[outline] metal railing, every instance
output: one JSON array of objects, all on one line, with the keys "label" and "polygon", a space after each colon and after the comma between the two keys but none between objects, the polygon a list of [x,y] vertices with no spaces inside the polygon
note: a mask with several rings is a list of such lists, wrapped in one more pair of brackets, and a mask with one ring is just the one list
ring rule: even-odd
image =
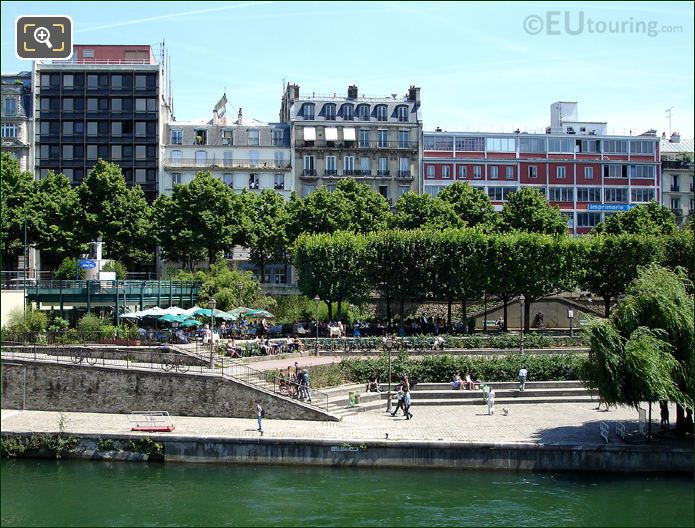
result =
[{"label": "metal railing", "polygon": [[217,168],[240,169],[279,169],[286,170],[291,168],[291,161],[285,161],[249,159],[220,160],[212,159],[199,160],[192,158],[165,158],[164,165],[170,167],[185,167],[208,168],[214,169]]},{"label": "metal railing", "polygon": [[352,140],[333,140],[329,141],[323,140],[298,140],[295,141],[295,148],[331,148],[374,149],[404,149],[413,150],[419,147],[418,141],[385,141],[371,140],[367,141],[363,140],[356,141]]}]

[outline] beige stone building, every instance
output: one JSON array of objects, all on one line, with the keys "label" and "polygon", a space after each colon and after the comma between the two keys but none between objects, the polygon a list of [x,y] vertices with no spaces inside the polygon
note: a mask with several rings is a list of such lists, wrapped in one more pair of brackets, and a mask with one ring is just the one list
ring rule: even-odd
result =
[{"label": "beige stone building", "polygon": [[291,126],[292,163],[296,190],[299,196],[305,196],[320,186],[332,190],[342,178],[351,178],[369,185],[393,204],[406,191],[420,192],[420,171],[422,127],[420,89],[411,85],[405,96],[370,97],[358,94],[358,86],[349,86],[346,96],[334,95],[301,94],[298,84],[288,84],[283,95],[280,116],[280,121]]},{"label": "beige stone building", "polygon": [[693,163],[694,149],[693,139],[681,139],[679,134],[675,133],[669,138],[662,136],[660,143],[660,153],[662,165],[662,204],[670,209],[674,214],[679,225],[692,214],[694,209],[693,196],[694,167]]},{"label": "beige stone building", "polygon": [[31,72],[21,72],[17,74],[3,74],[1,88],[2,103],[1,112],[1,125],[2,151],[10,152],[19,162],[20,170],[33,172],[33,151],[31,147],[33,134]]}]

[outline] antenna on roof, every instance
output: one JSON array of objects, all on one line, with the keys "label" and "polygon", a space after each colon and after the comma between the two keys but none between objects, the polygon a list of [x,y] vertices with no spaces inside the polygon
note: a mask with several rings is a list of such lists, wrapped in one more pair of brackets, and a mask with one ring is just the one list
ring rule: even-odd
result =
[{"label": "antenna on roof", "polygon": [[673,106],[668,109],[666,109],[667,117],[668,115],[669,127],[669,137],[672,133],[672,109],[676,107],[674,107]]}]

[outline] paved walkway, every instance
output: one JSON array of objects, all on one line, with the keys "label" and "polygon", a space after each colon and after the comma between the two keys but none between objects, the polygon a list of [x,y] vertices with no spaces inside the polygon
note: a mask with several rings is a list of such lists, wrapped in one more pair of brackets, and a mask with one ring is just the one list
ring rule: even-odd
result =
[{"label": "paved walkway", "polygon": [[[380,440],[389,435],[389,439],[404,440],[527,443],[574,445],[593,445],[602,443],[599,434],[599,422],[606,421],[611,425],[611,442],[619,441],[615,435],[615,421],[628,421],[631,428],[637,426],[637,412],[631,408],[619,408],[608,412],[595,410],[595,402],[556,404],[508,404],[509,415],[504,416],[501,406],[497,406],[495,416],[488,416],[486,405],[417,407],[415,403],[412,408],[414,418],[409,421],[400,416],[392,418],[381,409],[362,412],[344,417],[341,422],[319,422],[292,420],[264,420],[265,438],[306,439],[332,439],[344,441]],[[258,436],[255,419],[188,417],[172,417],[176,435],[237,438]],[[65,412],[64,417],[64,430],[71,433],[118,434],[131,433],[127,415]],[[57,432],[61,416],[58,412],[3,410],[0,415],[2,431],[15,432]],[[657,420],[653,431],[659,430]]]}]

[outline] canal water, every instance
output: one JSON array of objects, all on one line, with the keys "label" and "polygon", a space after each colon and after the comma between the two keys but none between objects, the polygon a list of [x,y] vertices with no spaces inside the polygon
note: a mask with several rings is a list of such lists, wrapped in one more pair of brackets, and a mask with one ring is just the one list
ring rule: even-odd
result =
[{"label": "canal water", "polygon": [[115,463],[62,460],[2,460],[1,465],[1,526],[369,526],[512,526],[694,526],[693,476],[624,476],[600,474],[580,475],[519,472],[493,472],[408,469],[400,470],[350,468],[260,467],[225,465]]}]

